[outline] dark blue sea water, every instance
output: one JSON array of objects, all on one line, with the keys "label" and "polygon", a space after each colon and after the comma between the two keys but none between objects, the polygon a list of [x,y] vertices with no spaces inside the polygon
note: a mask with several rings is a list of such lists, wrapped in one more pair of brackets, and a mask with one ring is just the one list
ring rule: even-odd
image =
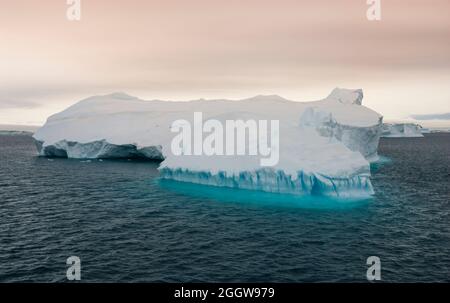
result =
[{"label": "dark blue sea water", "polygon": [[0,136],[0,282],[51,282],[66,281],[66,259],[70,256],[80,256],[82,282],[125,282],[145,281],[190,282],[273,282],[366,281],[366,259],[370,256],[380,256],[382,280],[406,282],[427,281],[450,281],[450,134],[431,134],[423,138],[381,139],[379,153],[390,160],[373,166],[373,182],[376,192],[375,198],[364,201],[337,201],[321,198],[294,199],[284,196],[238,191],[158,181],[157,163],[133,161],[89,161],[38,158],[31,136]]}]

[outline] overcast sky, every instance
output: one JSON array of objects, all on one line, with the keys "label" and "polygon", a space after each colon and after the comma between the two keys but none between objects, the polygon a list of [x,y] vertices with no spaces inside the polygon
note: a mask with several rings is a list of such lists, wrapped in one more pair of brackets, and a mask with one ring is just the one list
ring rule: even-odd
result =
[{"label": "overcast sky", "polygon": [[412,115],[450,113],[450,0],[382,0],[382,20],[369,22],[366,17],[367,0],[316,0],[312,1],[262,0],[191,0],[187,1],[155,0],[82,0],[81,22],[68,21],[66,17],[67,0],[0,0],[0,124],[41,124],[50,115],[87,96],[122,91],[146,99],[185,100],[203,98],[242,98],[260,94],[277,94],[289,99],[306,101],[325,98],[334,87],[363,88],[365,93],[364,104],[384,115],[387,120],[406,119]]}]

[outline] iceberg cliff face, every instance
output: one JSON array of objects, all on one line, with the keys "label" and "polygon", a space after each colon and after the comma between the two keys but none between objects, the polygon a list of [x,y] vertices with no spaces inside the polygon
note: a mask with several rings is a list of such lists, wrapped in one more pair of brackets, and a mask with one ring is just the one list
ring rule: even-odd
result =
[{"label": "iceberg cliff face", "polygon": [[259,169],[251,172],[247,171],[236,174],[228,174],[222,171],[216,174],[206,171],[193,171],[181,168],[177,168],[171,169],[164,166],[161,170],[161,174],[163,178],[179,181],[196,183],[204,185],[208,185],[253,190],[258,190],[267,192],[303,195],[323,195],[335,197],[365,197],[374,193],[370,180],[370,174],[360,174],[348,177],[335,178],[313,173],[309,174],[299,170],[295,176],[288,175],[281,170],[263,169]]},{"label": "iceberg cliff face", "polygon": [[105,140],[94,141],[87,143],[82,143],[71,141],[62,140],[50,145],[45,145],[40,141],[36,141],[36,145],[40,154],[50,157],[77,158],[78,159],[102,159],[106,158],[111,159],[125,159],[129,158],[138,159],[163,160],[162,150],[161,146],[152,146],[139,148],[132,144],[122,144],[118,145],[109,143]]},{"label": "iceberg cliff face", "polygon": [[[120,93],[88,98],[49,118],[44,126],[37,131],[34,136],[40,155],[44,156],[76,158],[144,158],[162,161],[160,168],[162,178],[212,185],[285,193],[306,194],[320,194],[337,196],[356,195],[371,195],[373,191],[370,181],[369,160],[376,159],[378,142],[381,131],[382,116],[362,105],[362,90],[335,89],[326,99],[313,102],[293,102],[277,96],[261,96],[237,101],[221,100],[201,100],[185,102],[145,101]],[[173,135],[170,124],[179,119],[191,121],[194,112],[202,112],[204,120],[213,119],[223,122],[230,119],[279,120],[280,128],[279,164],[269,168],[262,168],[257,157],[215,156],[179,156],[172,154],[170,146]]]},{"label": "iceberg cliff face", "polygon": [[420,125],[411,123],[403,123],[393,124],[385,123],[382,127],[382,132],[381,137],[398,137],[396,138],[403,137],[423,137],[422,127]]},{"label": "iceberg cliff face", "polygon": [[330,110],[317,107],[308,107],[303,113],[300,119],[300,127],[310,127],[315,128],[320,135],[328,137],[333,137],[340,141],[351,150],[360,152],[365,158],[371,161],[377,160],[378,156],[377,152],[379,140],[381,133],[382,117],[379,117],[378,123],[373,125],[363,126],[346,125],[337,121]]}]

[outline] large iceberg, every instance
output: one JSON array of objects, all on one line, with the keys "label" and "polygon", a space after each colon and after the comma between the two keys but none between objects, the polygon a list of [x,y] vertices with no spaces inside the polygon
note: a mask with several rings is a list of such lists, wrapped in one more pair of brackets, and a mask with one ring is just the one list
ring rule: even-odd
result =
[{"label": "large iceberg", "polygon": [[388,138],[390,137],[394,138],[405,137],[425,137],[422,135],[428,131],[424,131],[420,125],[412,123],[384,123],[382,126],[382,132],[381,137],[385,137]]},{"label": "large iceberg", "polygon": [[[160,167],[161,177],[180,181],[281,193],[326,195],[333,196],[366,196],[374,193],[370,180],[370,162],[377,159],[377,148],[382,126],[382,116],[362,105],[363,94],[361,90],[336,89],[324,99],[312,102],[293,102],[277,96],[261,96],[240,100],[197,100],[185,102],[162,101],[158,100],[146,101],[121,93],[92,97],[81,101],[63,111],[48,118],[47,123],[34,134],[40,156],[79,158],[143,158],[162,161]],[[194,112],[201,112],[204,120],[213,119],[224,122],[228,120],[279,120],[279,161],[275,166],[261,167],[258,157],[251,156],[234,156],[176,155],[172,153],[171,144],[174,134],[171,130],[172,123],[180,119],[192,121]]]}]

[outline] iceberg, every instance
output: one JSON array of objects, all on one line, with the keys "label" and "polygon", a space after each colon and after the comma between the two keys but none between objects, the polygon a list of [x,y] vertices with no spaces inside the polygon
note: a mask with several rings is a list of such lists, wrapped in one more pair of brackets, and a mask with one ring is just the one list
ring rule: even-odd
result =
[{"label": "iceberg", "polygon": [[[34,135],[40,156],[85,159],[122,158],[141,158],[160,161],[160,178],[209,185],[303,195],[350,196],[368,196],[374,194],[370,179],[370,162],[378,159],[377,148],[382,129],[382,116],[362,105],[363,91],[337,88],[325,99],[311,102],[297,102],[288,100],[276,95],[262,96],[239,100],[196,100],[183,102],[154,100],[146,101],[121,93],[87,98],[48,118],[47,122]],[[261,167],[259,160],[256,156],[186,155],[174,155],[171,150],[171,141],[174,136],[171,127],[173,122],[181,119],[191,121],[194,112],[201,112],[204,119],[212,119],[224,122],[228,120],[279,120],[279,162],[272,167]]]},{"label": "iceberg", "polygon": [[422,133],[427,133],[427,130],[424,130],[419,124],[409,123],[397,123],[393,124],[389,123],[384,123],[382,127],[382,132],[381,137],[389,138],[412,137],[424,137]]},{"label": "iceberg", "polygon": [[428,134],[432,132],[431,129],[422,127],[421,129],[421,133],[424,134]]},{"label": "iceberg", "polygon": [[0,130],[0,135],[7,136],[32,136],[33,134],[33,133],[28,131],[24,131],[6,130]]}]

